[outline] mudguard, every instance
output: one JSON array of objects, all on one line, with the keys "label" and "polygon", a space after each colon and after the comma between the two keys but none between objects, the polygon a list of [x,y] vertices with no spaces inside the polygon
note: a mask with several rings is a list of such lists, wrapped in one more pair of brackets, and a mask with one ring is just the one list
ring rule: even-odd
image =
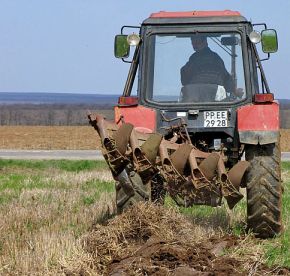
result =
[{"label": "mudguard", "polygon": [[246,144],[251,144],[255,145],[259,144],[262,145],[266,144],[275,143],[279,141],[280,132],[279,131],[279,106],[278,102],[272,102],[270,103],[258,104],[254,104],[248,105],[241,107],[237,110],[237,125],[239,136],[240,142]]},{"label": "mudguard", "polygon": [[115,122],[116,122],[120,121],[121,117],[123,118],[125,123],[130,123],[134,126],[137,131],[145,133],[151,133],[155,131],[156,129],[156,111],[153,109],[149,108],[139,105],[135,106],[115,106],[114,110],[115,112]]}]

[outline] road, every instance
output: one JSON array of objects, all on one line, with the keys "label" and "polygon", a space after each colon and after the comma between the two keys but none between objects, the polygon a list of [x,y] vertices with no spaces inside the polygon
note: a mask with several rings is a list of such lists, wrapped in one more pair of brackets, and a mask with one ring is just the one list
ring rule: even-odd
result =
[{"label": "road", "polygon": [[[97,150],[0,150],[0,159],[29,159],[46,160],[59,159],[82,160],[104,160],[103,155],[102,157],[101,151]],[[290,161],[290,152],[282,152],[282,161]]]},{"label": "road", "polygon": [[282,161],[290,161],[290,152],[282,152],[281,158],[282,156]]},{"label": "road", "polygon": [[59,159],[80,160],[104,160],[103,155],[102,157],[101,151],[93,150],[0,150],[0,159],[25,159],[48,160]]}]

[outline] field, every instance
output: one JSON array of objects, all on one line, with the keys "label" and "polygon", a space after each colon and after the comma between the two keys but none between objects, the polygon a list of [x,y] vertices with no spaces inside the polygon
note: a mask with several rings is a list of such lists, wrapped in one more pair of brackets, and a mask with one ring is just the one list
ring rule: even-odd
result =
[{"label": "field", "polygon": [[278,275],[288,275],[290,266],[290,163],[283,163],[284,196],[283,215],[285,230],[283,234],[273,240],[258,240],[245,232],[245,201],[239,204],[231,214],[224,205],[220,208],[194,207],[188,209],[178,208],[167,198],[166,207],[150,205],[140,205],[119,216],[114,216],[114,183],[104,162],[86,161],[42,161],[0,160],[0,227],[1,231],[0,242],[0,275],[100,275],[110,273],[116,275],[145,275],[157,273],[159,275],[185,275],[196,270],[211,273],[206,275]]},{"label": "field", "polygon": [[[190,208],[177,208],[168,197],[164,207],[147,204],[141,204],[119,216],[115,216],[114,193],[114,182],[105,163],[93,161],[38,161],[0,160],[0,275],[153,275],[190,275],[198,271],[209,273],[204,275],[290,275],[290,163],[283,163],[283,220],[285,228],[283,234],[273,240],[258,240],[245,231],[246,214],[245,210],[246,202],[242,201],[231,212],[224,204],[219,208],[197,206]],[[0,128],[0,149],[100,149],[100,142],[94,129],[89,126],[85,127],[4,126]],[[290,151],[290,130],[281,130],[281,143],[282,151]]]},{"label": "field", "polygon": [[[95,130],[89,126],[0,126],[0,149],[93,149],[100,148],[100,141]],[[290,151],[290,129],[281,129],[281,151]]]},{"label": "field", "polygon": [[3,149],[69,149],[95,149],[100,147],[100,142],[96,132],[91,126],[78,126],[74,127],[68,126],[0,126],[0,148]]}]

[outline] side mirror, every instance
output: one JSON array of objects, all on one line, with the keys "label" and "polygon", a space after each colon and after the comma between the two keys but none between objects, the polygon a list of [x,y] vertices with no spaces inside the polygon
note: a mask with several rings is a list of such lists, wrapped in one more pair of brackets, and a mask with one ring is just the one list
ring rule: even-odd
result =
[{"label": "side mirror", "polygon": [[273,29],[266,29],[261,32],[261,36],[262,50],[264,53],[273,53],[277,52],[278,48],[278,43],[277,34],[275,30]]},{"label": "side mirror", "polygon": [[114,49],[114,53],[116,58],[125,58],[129,57],[130,51],[130,46],[128,43],[127,39],[127,35],[117,35],[115,36]]}]

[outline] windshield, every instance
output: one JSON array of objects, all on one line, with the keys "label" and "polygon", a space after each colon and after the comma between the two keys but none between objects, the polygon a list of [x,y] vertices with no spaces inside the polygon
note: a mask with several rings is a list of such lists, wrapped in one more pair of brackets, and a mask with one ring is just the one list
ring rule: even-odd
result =
[{"label": "windshield", "polygon": [[160,102],[200,103],[217,102],[229,102],[240,101],[246,97],[240,33],[199,33],[198,34],[156,35],[151,35],[151,45],[153,45],[152,57],[150,67],[151,77],[152,81],[149,96],[149,100]]}]

